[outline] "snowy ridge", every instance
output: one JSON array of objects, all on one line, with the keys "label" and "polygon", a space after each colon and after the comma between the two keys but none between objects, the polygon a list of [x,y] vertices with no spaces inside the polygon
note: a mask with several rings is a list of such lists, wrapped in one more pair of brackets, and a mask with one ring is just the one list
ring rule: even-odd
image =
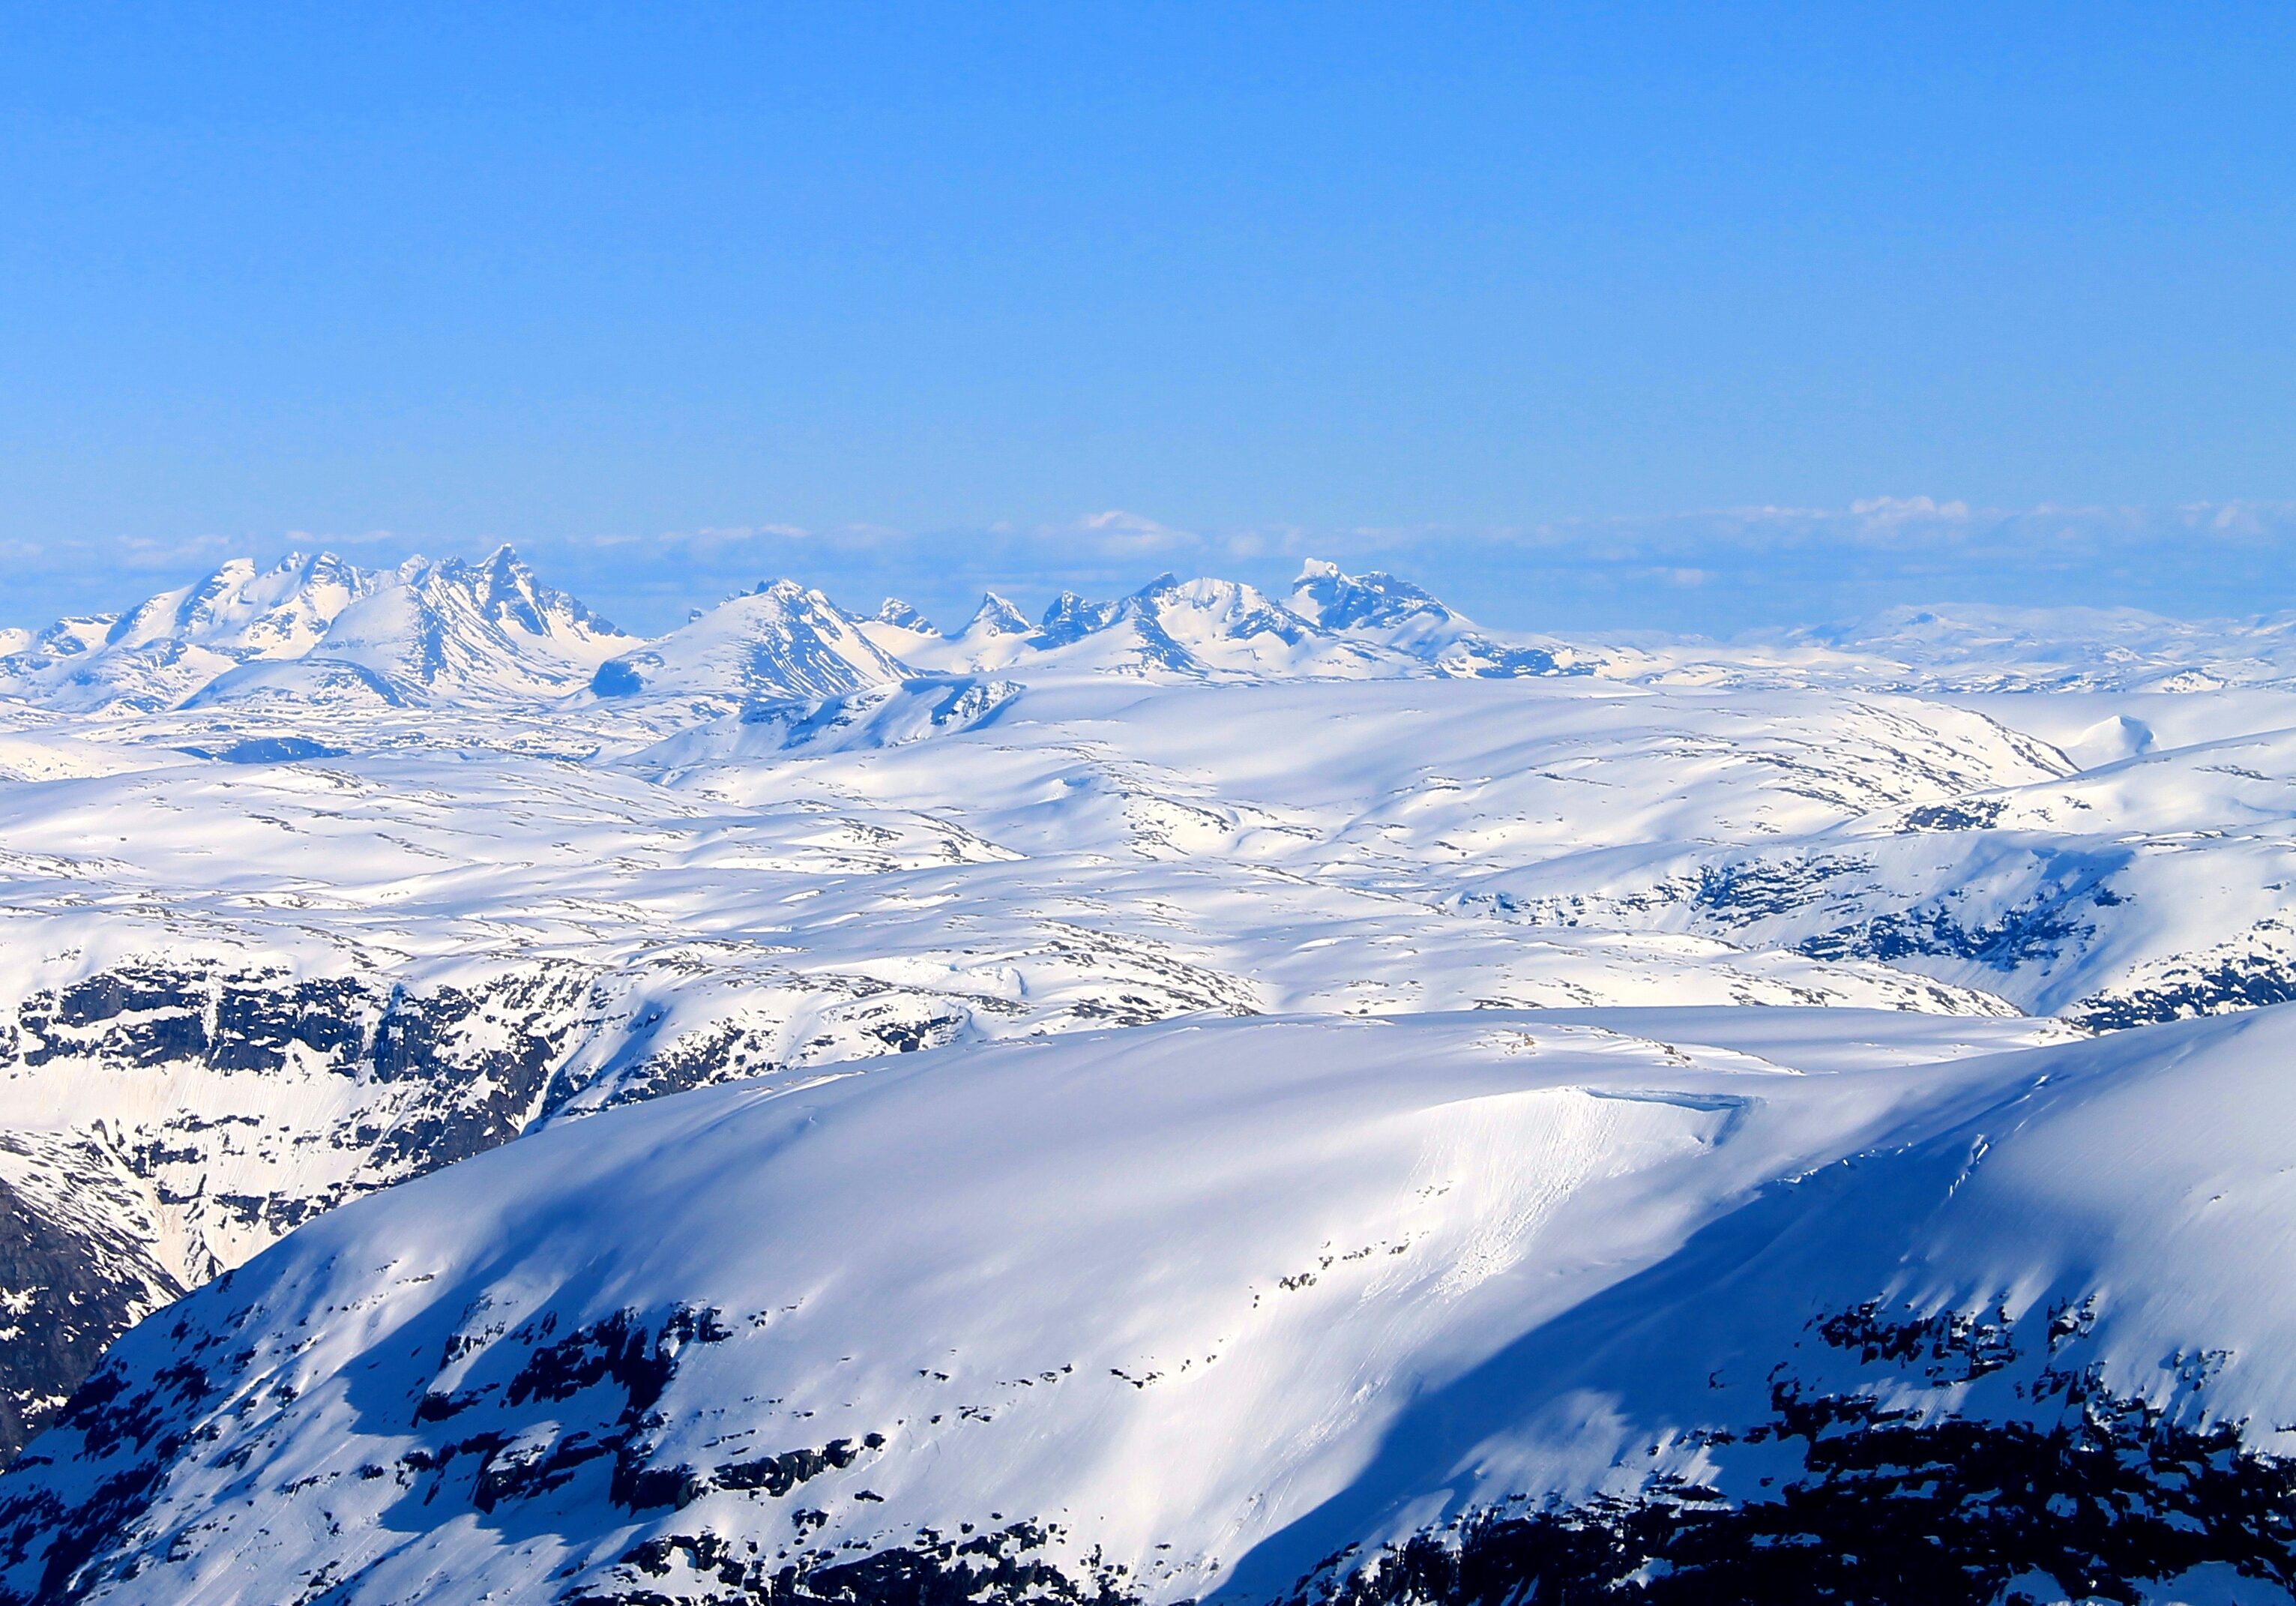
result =
[{"label": "snowy ridge", "polygon": [[352,567],[329,554],[290,556],[260,573],[247,560],[234,560],[195,584],[161,594],[121,614],[62,621],[36,635],[26,630],[0,662],[0,692],[73,710],[114,707],[147,711],[173,705],[237,665],[256,661],[299,657],[316,647],[335,619],[382,585],[381,575]]},{"label": "snowy ridge", "polygon": [[555,706],[578,692],[655,704],[654,721],[678,709],[706,719],[762,699],[831,696],[921,672],[1215,679],[1543,677],[1582,674],[1660,686],[1887,690],[1923,695],[2031,691],[2190,693],[2229,687],[2296,688],[2296,621],[2184,622],[2128,610],[1898,609],[1858,623],[1756,635],[1736,643],[1509,635],[1485,630],[1409,581],[1310,559],[1283,601],[1238,581],[1163,576],[1128,596],[1098,602],[1064,592],[1034,624],[1008,599],[990,594],[961,631],[947,636],[898,598],[863,619],[794,581],[764,582],[652,643],[630,638],[541,581],[505,547],[481,562],[412,560],[395,572],[361,571],[328,554],[291,556],[259,573],[244,559],[121,614],[0,631],[0,694],[56,710],[143,712],[253,700],[275,710],[315,701],[342,709],[466,702]]},{"label": "snowy ridge", "polygon": [[[2201,638],[2134,622],[1901,620],[1875,640],[1577,645],[1486,633],[1407,581],[1311,564],[1290,596],[1168,576],[1112,603],[1063,597],[1037,623],[993,597],[954,635],[892,602],[864,620],[792,581],[761,585],[653,643],[622,636],[504,553],[372,573],[296,559],[20,642],[0,709],[0,1451],[72,1409],[0,1482],[0,1581],[20,1599],[678,1602],[1131,1599],[1523,1600],[1535,1576],[1610,1599],[2213,1600],[2296,1599],[2296,1554],[2234,1511],[2296,1510],[2290,1338],[2261,1290],[2284,1282],[2277,1075],[2296,991],[2296,696],[2262,685],[2137,692]],[[1913,1582],[1900,1597],[1784,1567],[1865,1556]],[[1962,1470],[2017,1465],[2032,1508],[2003,1505]]]},{"label": "snowy ridge", "polygon": [[[1586,669],[1569,649],[1505,646],[1475,630],[1430,596],[1385,575],[1354,581],[1328,564],[1309,564],[1294,610],[1235,581],[1162,578],[1123,599],[1095,603],[1065,593],[1033,627],[1008,600],[990,595],[962,633],[945,638],[911,607],[891,601],[870,620],[847,614],[821,592],[786,580],[759,584],[651,643],[630,638],[538,578],[506,547],[480,562],[411,560],[395,572],[361,571],[330,555],[291,557],[262,573],[238,559],[194,585],[158,596],[124,614],[72,620],[0,639],[0,693],[61,711],[152,712],[182,706],[361,709],[461,704],[555,705],[578,692],[653,705],[654,716],[715,717],[762,700],[832,696],[924,672],[977,673],[1022,668],[1039,678],[1086,674],[1220,679],[1556,673]],[[1315,621],[1325,607],[1344,622],[1327,629]]]},{"label": "snowy ridge", "polygon": [[663,737],[618,698],[578,700],[550,721],[395,709],[252,720],[243,705],[104,721],[102,745],[50,723],[15,737],[18,769],[53,777],[0,791],[0,1125],[100,1141],[146,1191],[159,1260],[186,1286],[238,1263],[322,1210],[506,1141],[561,1114],[747,1075],[791,1072],[918,1046],[1152,1021],[1193,1011],[1391,1011],[1661,1001],[1827,1003],[1996,1016],[2012,1009],[1989,986],[1945,983],[1866,958],[1820,959],[1688,933],[1528,927],[1444,903],[1492,869],[1701,839],[1751,844],[2062,772],[2054,751],[1964,709],[1808,697],[1754,710],[1608,688],[1593,679],[1155,684],[1102,676],[1042,688],[964,676],[897,681],[832,698],[770,703]]},{"label": "snowy ridge", "polygon": [[505,546],[480,564],[412,560],[331,622],[324,635],[300,655],[242,665],[211,680],[185,703],[190,707],[288,702],[411,706],[446,701],[499,702],[563,696],[630,639],[568,595],[545,585]]},{"label": "snowy ridge", "polygon": [[906,671],[822,593],[783,580],[730,600],[644,649],[621,655],[598,666],[590,688],[599,697],[682,698],[701,713],[723,713],[762,699],[832,696],[903,678]]},{"label": "snowy ridge", "polygon": [[[57,1429],[0,1485],[1,1577],[17,1597],[221,1603],[249,1590],[364,1601],[886,1599],[856,1553],[975,1575],[991,1600],[1062,1586],[1150,1601],[1278,1598],[1345,1555],[1361,1564],[1461,1513],[1676,1507],[1800,1496],[1819,1570],[1835,1565],[1828,1509],[1862,1474],[1771,1424],[1801,1408],[1916,1453],[1908,1421],[1955,1437],[1956,1470],[1983,1484],[1976,1456],[2064,1435],[2064,1462],[2026,1457],[2031,1509],[2000,1513],[1988,1557],[1996,1578],[2080,1552],[2083,1435],[2148,1446],[2123,1490],[2173,1531],[2187,1454],[2288,1496],[2279,1407],[2296,1381],[2284,1234],[2296,1124],[2278,1118],[2296,1018],[2284,1011],[2010,1054],[2018,1029],[1922,1019],[1669,1011],[1179,1025],[906,1061],[808,1087],[718,1089],[578,1123],[338,1213],[129,1338]],[[2134,1566],[2107,1533],[2083,1561],[2119,1583],[2286,1564],[2285,1537],[2228,1530]],[[1727,1579],[1779,1565],[1708,1528],[1699,1560]],[[1989,1520],[1956,1492],[1900,1510]],[[999,1556],[1046,1570],[999,1586],[985,1571]],[[2247,1431],[2246,1460],[2227,1462],[2219,1430]]]},{"label": "snowy ridge", "polygon": [[941,638],[910,610],[863,625],[885,649],[921,666],[950,671],[1013,671],[1040,677],[1092,673],[1152,679],[1355,679],[1584,673],[1592,669],[1592,656],[1532,645],[1505,645],[1477,630],[1425,592],[1385,574],[1348,577],[1330,564],[1310,560],[1287,605],[1238,581],[1162,576],[1126,597],[1097,602],[1064,591],[1033,627],[1007,599],[990,594],[959,636]]},{"label": "snowy ridge", "polygon": [[1457,676],[1509,677],[1592,671],[1599,661],[1591,654],[1556,641],[1506,643],[1484,633],[1420,587],[1384,572],[1351,577],[1329,562],[1312,559],[1305,564],[1288,601],[1292,611],[1324,629],[1433,664],[1442,673]]}]

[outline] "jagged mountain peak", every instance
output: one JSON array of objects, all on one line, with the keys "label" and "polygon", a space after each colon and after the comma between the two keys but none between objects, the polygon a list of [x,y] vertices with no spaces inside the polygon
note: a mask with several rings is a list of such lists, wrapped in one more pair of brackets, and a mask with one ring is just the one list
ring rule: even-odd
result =
[{"label": "jagged mountain peak", "polygon": [[545,583],[507,542],[476,563],[452,556],[422,565],[407,581],[414,589],[454,592],[466,597],[489,623],[540,637],[578,634],[613,637],[625,634],[572,595]]},{"label": "jagged mountain peak", "polygon": [[1460,617],[1425,589],[1379,570],[1361,575],[1348,575],[1333,562],[1307,559],[1286,603],[1292,611],[1331,630],[1390,625],[1417,615],[1447,622]]},{"label": "jagged mountain peak", "polygon": [[189,699],[187,706],[208,708],[250,703],[289,709],[302,704],[402,705],[471,699],[480,701],[554,699],[577,689],[601,661],[636,642],[567,592],[546,584],[505,544],[480,560],[410,558],[336,614],[315,645],[280,662],[246,663],[219,675]]},{"label": "jagged mountain peak", "polygon": [[1199,678],[1327,676],[1355,678],[1428,671],[1402,659],[1382,660],[1376,651],[1324,629],[1248,583],[1207,577],[1182,580],[1168,572],[1128,595],[1111,600],[1091,600],[1071,590],[1060,593],[1027,640],[1056,668],[1086,668],[1105,672]]},{"label": "jagged mountain peak", "polygon": [[875,622],[919,635],[938,637],[941,632],[916,608],[900,597],[887,597],[873,618]]},{"label": "jagged mountain peak", "polygon": [[762,698],[831,696],[915,672],[1026,671],[1215,678],[1554,672],[1551,655],[1520,653],[1481,635],[1419,588],[1389,575],[1346,576],[1334,564],[1309,562],[1289,605],[1244,582],[1166,572],[1111,600],[1063,591],[1033,624],[1008,598],[989,591],[960,635],[946,638],[912,605],[889,597],[873,619],[848,615],[819,590],[790,577],[764,580],[655,642],[631,638],[570,594],[546,584],[509,543],[479,558],[411,556],[390,570],[358,569],[331,552],[291,553],[266,568],[242,557],[124,613],[61,621],[38,636],[20,631],[0,663],[0,692],[62,707],[209,708],[254,700],[273,707],[434,704],[464,698],[554,700],[584,686],[606,697],[661,691],[719,713]]},{"label": "jagged mountain peak", "polygon": [[381,583],[376,572],[357,568],[331,552],[291,553],[260,572],[250,558],[230,560],[194,584],[161,593],[120,615],[108,634],[106,646],[133,646],[171,638],[226,649],[244,648],[256,656],[288,655],[314,645],[337,614]]},{"label": "jagged mountain peak", "polygon": [[1589,672],[1596,661],[1560,643],[1507,641],[1486,632],[1420,586],[1382,571],[1351,576],[1330,561],[1309,559],[1304,565],[1286,604],[1292,613],[1342,637],[1398,653],[1443,675],[1456,678],[1518,678]]},{"label": "jagged mountain peak", "polygon": [[[2296,614],[2215,622],[2172,620],[2132,608],[2029,609],[1976,604],[1896,607],[1853,622],[1762,632],[1728,644],[1624,637],[1600,646],[1486,630],[1421,585],[1381,570],[1351,574],[1331,559],[1307,558],[1280,599],[1243,582],[1164,573],[1111,600],[1064,590],[1035,622],[1004,597],[988,592],[961,632],[947,637],[898,597],[866,619],[846,614],[798,580],[767,580],[741,597],[771,598],[820,635],[863,642],[843,657],[860,685],[913,668],[931,672],[1210,678],[1515,677],[1591,673],[1659,684],[1867,687],[1906,690],[2134,690],[2170,693],[2296,684]],[[590,681],[602,664],[650,647],[538,575],[507,543],[478,558],[413,556],[391,567],[365,569],[331,551],[291,552],[265,564],[242,556],[123,610],[71,615],[38,629],[0,629],[0,697],[60,712],[133,713],[232,704],[256,695],[282,714],[299,708],[515,701],[548,704]],[[846,670],[793,686],[767,673],[758,696],[822,696],[849,688]]]},{"label": "jagged mountain peak", "polygon": [[389,581],[384,573],[358,568],[332,553],[291,553],[266,569],[245,558],[231,559],[196,581],[157,594],[123,613],[60,620],[0,662],[0,688],[60,708],[147,710],[169,707],[240,663],[296,657],[313,649],[341,614]]},{"label": "jagged mountain peak", "polygon": [[599,664],[589,688],[599,697],[647,696],[684,700],[700,710],[720,713],[770,699],[835,696],[870,685],[903,679],[914,671],[872,640],[859,622],[836,606],[824,592],[788,579],[776,579],[709,610],[669,635]]},{"label": "jagged mountain peak", "polygon": [[1025,614],[1013,602],[994,591],[985,592],[979,607],[970,620],[964,633],[969,636],[1027,635],[1032,628]]}]

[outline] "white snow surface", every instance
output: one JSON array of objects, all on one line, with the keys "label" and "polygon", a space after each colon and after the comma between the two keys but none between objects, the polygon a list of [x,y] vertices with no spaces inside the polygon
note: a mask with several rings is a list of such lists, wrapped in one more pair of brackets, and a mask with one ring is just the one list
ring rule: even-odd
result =
[{"label": "white snow surface", "polygon": [[[835,1062],[904,1047],[1139,1023],[1197,1010],[1376,1015],[1464,1009],[1709,1003],[1829,1004],[2130,1024],[2296,998],[2296,697],[2275,692],[1926,694],[1775,685],[1648,686],[1603,673],[1454,674],[1435,667],[1472,629],[1406,581],[1309,566],[1290,611],[1241,586],[1157,582],[1064,646],[996,605],[953,638],[846,617],[816,591],[766,586],[641,652],[638,690],[597,696],[596,675],[634,662],[627,641],[504,554],[357,581],[324,629],[245,622],[320,618],[317,559],[152,606],[136,620],[234,620],[233,651],[318,639],[304,657],[251,658],[176,709],[0,707],[0,1010],[26,1010],[94,977],[160,970],[211,1014],[249,984],[521,993],[516,1035],[461,1037],[545,1057],[532,1084],[455,1083],[505,1135],[555,1113],[637,1098],[664,1079]],[[301,1052],[261,1076],[194,1054],[125,1053],[93,1031],[0,1067],[0,1128],[94,1136],[146,1176],[173,1275],[192,1283],[255,1252],[307,1214],[420,1169],[397,1131],[430,1091]],[[970,663],[1004,643],[1019,669],[919,671],[873,646],[893,630]],[[1246,670],[1275,647],[1419,671],[1356,678]],[[1145,668],[1131,655],[1152,622],[1196,668]],[[376,695],[342,699],[261,675],[340,675]]]},{"label": "white snow surface", "polygon": [[122,614],[61,621],[0,660],[0,691],[49,708],[130,715],[183,705],[258,704],[398,706],[433,702],[527,699],[561,696],[601,660],[632,642],[567,595],[545,585],[505,547],[480,564],[412,559],[394,572],[362,571],[329,554],[289,556],[266,571],[236,559],[194,585],[162,594]]},{"label": "white snow surface", "polygon": [[2013,1013],[1982,976],[1948,984],[1858,956],[1827,960],[1691,932],[1526,926],[1462,898],[1505,865],[1535,866],[1832,830],[1874,814],[2058,772],[2051,750],[1964,709],[1809,696],[1750,706],[1566,680],[1152,685],[1091,679],[1037,690],[977,678],[898,682],[816,704],[771,704],[653,742],[647,729],[402,712],[217,725],[200,711],[146,719],[138,748],[112,738],[74,774],[0,788],[0,1002],[62,1050],[0,1069],[0,1126],[93,1132],[142,1153],[187,1248],[186,1281],[245,1257],[307,1210],[400,1175],[369,1160],[415,1083],[350,1076],[296,1050],[262,1076],[192,1056],[127,1058],[35,1025],[43,1000],[123,970],[171,974],[195,1001],[264,976],[284,987],[340,977],[422,993],[512,985],[559,1001],[530,1006],[552,1068],[511,1122],[631,1096],[665,1054],[732,1034],[726,1067],[826,1063],[902,1045],[1090,1028],[1197,1011],[1379,1014],[1447,1009],[1660,1002],[1833,1003],[1978,1015]]},{"label": "white snow surface", "polygon": [[595,696],[676,699],[702,716],[733,712],[760,699],[835,696],[902,678],[904,668],[878,647],[858,623],[843,614],[824,594],[783,580],[729,600],[650,646],[623,655],[599,667],[590,688]]},{"label": "white snow surface", "polygon": [[[124,1340],[122,1365],[242,1329],[255,1359],[189,1426],[205,1435],[92,1590],[115,1600],[459,1601],[622,1577],[617,1557],[701,1522],[771,1555],[1020,1520],[1057,1524],[1063,1565],[1122,1564],[1153,1600],[1279,1595],[1314,1561],[1525,1492],[1578,1495],[1657,1469],[1738,1488],[1759,1458],[1713,1459],[1691,1430],[1751,1420],[1778,1355],[1824,1374],[1805,1323],[1866,1300],[2026,1325],[2087,1299],[2081,1355],[2115,1390],[2281,1441],[2291,1396],[2284,1093],[2296,984],[2296,663],[2269,620],[2223,635],[2154,620],[1945,611],[1746,644],[1575,640],[1487,632],[1407,581],[1311,563],[1289,597],[1168,576],[1112,603],[1065,597],[1035,623],[998,597],[948,635],[892,605],[863,620],[793,582],[765,584],[651,643],[619,633],[503,550],[480,563],[238,564],[126,613],[12,638],[0,664],[0,1141],[2,1182],[102,1249],[136,1308],[242,1268]],[[412,1464],[464,1430],[502,1433],[504,1476],[616,1420],[606,1397],[510,1401],[530,1353],[628,1310],[656,1336],[709,1310],[728,1336],[687,1339],[634,1466],[701,1470],[885,1437],[784,1497],[703,1478],[688,1507],[649,1516],[605,1497],[608,1457],[500,1518]],[[100,1478],[113,1452],[49,1437],[10,1480]],[[2007,1413],[2033,1377],[2013,1368],[1917,1401]]]},{"label": "white snow surface", "polygon": [[[1080,1574],[1109,1569],[1148,1598],[1268,1598],[1339,1544],[1400,1536],[1458,1511],[1689,1472],[1743,1495],[1767,1463],[1699,1438],[1761,1417],[1778,1357],[1838,1368],[1809,1323],[1865,1300],[1995,1314],[2034,1351],[2005,1371],[1942,1388],[1906,1368],[1881,1398],[2015,1417],[2044,1359],[2190,1422],[2251,1420],[2274,1448],[2296,1371],[2296,1311],[2284,1297],[2296,1248],[2296,1126],[2284,1069],[2296,1044],[2296,1011],[2280,1009],[2031,1049],[2034,1025],[1862,1011],[1726,1009],[1182,1023],[964,1050],[699,1091],[567,1124],[340,1211],[124,1341],[124,1368],[228,1347],[204,1396],[152,1428],[194,1442],[75,1598],[212,1603],[294,1598],[327,1583],[348,1603],[557,1598],[610,1585],[706,1592],[671,1546],[667,1577],[627,1561],[647,1540],[710,1533],[747,1556],[871,1551],[1025,1516],[1054,1530],[1050,1554]],[[684,1481],[682,1504],[611,1499],[608,1459],[562,1459],[629,1419],[625,1388],[603,1377],[550,1388],[537,1368],[617,1322],[659,1330],[685,1313],[626,1461]],[[134,1462],[133,1443],[82,1445],[60,1430],[17,1475],[70,1494]],[[775,1494],[744,1475],[769,1458],[829,1445],[851,1454]],[[2042,1325],[2078,1307],[2079,1331],[2039,1354]],[[519,1472],[555,1463],[570,1475],[527,1493]],[[497,1493],[473,1503],[482,1462]],[[2221,1344],[2195,1365],[2195,1330]]]}]

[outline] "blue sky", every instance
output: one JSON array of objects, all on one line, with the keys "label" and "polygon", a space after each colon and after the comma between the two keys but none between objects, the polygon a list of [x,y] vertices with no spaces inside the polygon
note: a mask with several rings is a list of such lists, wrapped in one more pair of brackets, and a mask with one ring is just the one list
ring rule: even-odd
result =
[{"label": "blue sky", "polygon": [[515,543],[610,613],[650,628],[759,576],[790,571],[858,603],[897,589],[946,613],[983,583],[1021,594],[1135,585],[1165,566],[1281,581],[1308,551],[1420,574],[1497,624],[1734,630],[1920,600],[2132,603],[2194,614],[2296,606],[2296,120],[2288,116],[2296,14],[2284,7],[1747,5],[1729,6],[9,7],[0,78],[0,619],[118,604],[232,555],[326,544],[369,559]]}]

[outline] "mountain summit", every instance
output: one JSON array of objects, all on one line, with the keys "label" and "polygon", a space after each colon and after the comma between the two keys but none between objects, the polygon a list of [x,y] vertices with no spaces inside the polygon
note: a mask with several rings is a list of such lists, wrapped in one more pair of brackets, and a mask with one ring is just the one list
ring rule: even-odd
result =
[{"label": "mountain summit", "polygon": [[991,592],[960,633],[947,637],[896,598],[866,620],[843,612],[820,591],[787,580],[760,583],[652,642],[630,637],[538,576],[506,546],[480,561],[411,559],[391,571],[361,570],[330,554],[292,556],[265,571],[236,559],[195,584],[157,596],[122,614],[62,621],[37,634],[21,631],[0,663],[0,694],[61,711],[427,706],[459,703],[545,707],[579,692],[707,717],[775,698],[829,697],[927,672],[1201,679],[1366,679],[1582,673],[1591,660],[1569,649],[1503,642],[1477,629],[1424,591],[1386,574],[1349,577],[1329,564],[1311,562],[1287,605],[1242,582],[1164,574],[1128,596],[1101,602],[1063,592],[1034,624],[1010,601]]},{"label": "mountain summit", "polygon": [[873,643],[857,621],[835,606],[823,592],[780,579],[728,600],[650,645],[616,656],[598,667],[590,688],[599,697],[646,697],[683,701],[699,711],[725,713],[765,699],[830,696],[901,678],[907,671]]}]

